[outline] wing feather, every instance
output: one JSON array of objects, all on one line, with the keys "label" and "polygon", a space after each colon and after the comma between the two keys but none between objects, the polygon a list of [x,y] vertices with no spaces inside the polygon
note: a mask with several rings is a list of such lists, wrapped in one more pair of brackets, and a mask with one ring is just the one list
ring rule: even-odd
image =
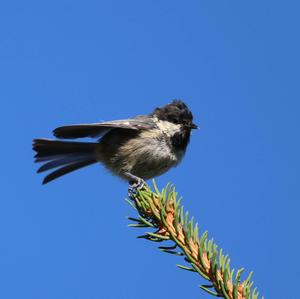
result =
[{"label": "wing feather", "polygon": [[71,125],[59,127],[54,130],[53,133],[55,137],[63,139],[72,139],[88,137],[98,137],[105,134],[110,130],[116,128],[135,130],[145,130],[155,128],[156,126],[155,122],[151,118],[144,116],[140,116],[132,119],[119,120],[97,123],[85,124]]}]

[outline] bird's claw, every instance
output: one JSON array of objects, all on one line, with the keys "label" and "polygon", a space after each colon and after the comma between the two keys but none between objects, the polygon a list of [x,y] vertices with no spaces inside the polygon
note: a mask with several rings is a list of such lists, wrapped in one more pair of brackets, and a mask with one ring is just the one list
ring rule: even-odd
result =
[{"label": "bird's claw", "polygon": [[136,179],[129,182],[128,195],[130,198],[134,198],[137,194],[139,190],[143,189],[143,188],[146,184],[146,182],[141,178],[137,177]]}]

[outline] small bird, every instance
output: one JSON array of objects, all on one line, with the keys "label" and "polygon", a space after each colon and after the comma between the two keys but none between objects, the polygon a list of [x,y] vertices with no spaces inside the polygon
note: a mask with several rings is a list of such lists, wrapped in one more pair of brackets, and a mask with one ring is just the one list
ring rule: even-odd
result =
[{"label": "small bird", "polygon": [[57,128],[52,132],[57,139],[98,138],[97,142],[85,142],[44,139],[33,139],[33,149],[36,153],[34,161],[44,163],[37,171],[38,173],[50,170],[53,171],[43,179],[43,185],[68,173],[98,162],[102,164],[114,174],[126,180],[135,188],[143,186],[145,180],[161,175],[179,163],[183,157],[190,139],[191,130],[198,128],[193,122],[193,115],[184,102],[180,100],[173,100],[170,104],[155,109],[148,115],[140,115],[133,118],[104,122],[63,126]]}]

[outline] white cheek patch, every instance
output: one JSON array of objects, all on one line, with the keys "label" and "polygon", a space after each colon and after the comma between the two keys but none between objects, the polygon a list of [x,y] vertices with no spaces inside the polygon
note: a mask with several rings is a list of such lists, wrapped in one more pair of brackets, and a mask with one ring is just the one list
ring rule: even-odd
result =
[{"label": "white cheek patch", "polygon": [[181,128],[181,125],[179,124],[174,124],[170,122],[166,121],[158,120],[156,123],[160,130],[162,130],[166,135],[171,136],[172,136],[177,133],[180,132]]}]

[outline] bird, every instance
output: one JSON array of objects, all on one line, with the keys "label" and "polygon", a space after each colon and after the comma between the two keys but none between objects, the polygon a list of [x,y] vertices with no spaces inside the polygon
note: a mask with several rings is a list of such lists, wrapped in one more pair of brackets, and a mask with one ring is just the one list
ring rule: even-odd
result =
[{"label": "bird", "polygon": [[[50,171],[45,177],[42,183],[45,184],[78,169],[97,163],[101,163],[113,174],[127,181],[135,188],[139,188],[143,186],[146,180],[156,177],[166,172],[171,168],[177,166],[183,158],[190,140],[191,131],[199,127],[193,123],[193,117],[192,113],[184,102],[176,99],[164,106],[155,108],[150,114],[137,116],[132,118],[87,124],[79,124],[62,126],[53,130],[54,139],[37,138],[33,140],[33,149],[36,153],[35,162],[44,164],[37,171],[38,173]],[[76,138],[95,138],[95,142],[69,141]]]}]

